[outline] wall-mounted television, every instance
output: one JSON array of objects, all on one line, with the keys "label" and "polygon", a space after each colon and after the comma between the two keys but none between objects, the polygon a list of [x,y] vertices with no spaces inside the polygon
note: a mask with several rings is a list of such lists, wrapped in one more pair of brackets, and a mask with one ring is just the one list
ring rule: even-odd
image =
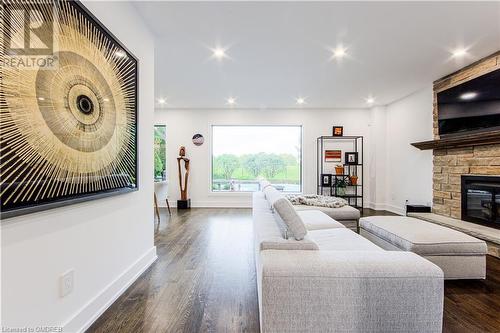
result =
[{"label": "wall-mounted television", "polygon": [[437,93],[439,134],[442,136],[455,135],[494,130],[500,130],[500,68],[486,74],[441,92]]}]

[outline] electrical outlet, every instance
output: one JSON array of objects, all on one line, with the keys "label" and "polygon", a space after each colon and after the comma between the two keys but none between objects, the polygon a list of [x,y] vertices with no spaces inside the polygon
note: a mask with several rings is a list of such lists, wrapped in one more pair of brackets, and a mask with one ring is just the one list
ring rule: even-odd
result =
[{"label": "electrical outlet", "polygon": [[74,270],[69,270],[61,275],[60,280],[60,297],[64,297],[68,295],[73,291],[74,285]]}]

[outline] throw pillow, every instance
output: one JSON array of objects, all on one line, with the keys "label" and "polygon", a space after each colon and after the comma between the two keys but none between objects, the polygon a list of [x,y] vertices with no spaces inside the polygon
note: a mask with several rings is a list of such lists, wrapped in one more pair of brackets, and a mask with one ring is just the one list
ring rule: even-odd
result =
[{"label": "throw pillow", "polygon": [[290,201],[282,197],[274,202],[273,206],[276,211],[287,226],[289,232],[291,232],[296,240],[302,240],[305,236],[307,234],[307,230],[302,220],[294,208]]}]

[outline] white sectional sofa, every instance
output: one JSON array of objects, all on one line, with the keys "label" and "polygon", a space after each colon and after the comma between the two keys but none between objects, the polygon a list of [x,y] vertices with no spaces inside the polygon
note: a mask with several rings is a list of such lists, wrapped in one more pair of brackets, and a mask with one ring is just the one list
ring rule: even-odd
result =
[{"label": "white sectional sofa", "polygon": [[386,251],[319,211],[295,212],[307,230],[301,241],[291,237],[284,239],[284,230],[288,225],[272,206],[282,196],[274,189],[267,189],[267,197],[262,191],[253,194],[253,219],[261,332],[441,332],[443,307],[443,272],[439,267],[411,252]]}]

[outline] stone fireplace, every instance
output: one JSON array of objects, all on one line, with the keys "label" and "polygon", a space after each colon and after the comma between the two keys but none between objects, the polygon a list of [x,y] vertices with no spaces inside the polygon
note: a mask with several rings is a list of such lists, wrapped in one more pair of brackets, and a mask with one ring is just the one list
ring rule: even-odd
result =
[{"label": "stone fireplace", "polygon": [[473,79],[500,68],[500,50],[494,54],[443,78],[434,82],[433,124],[434,140],[412,143],[412,145],[422,150],[433,149],[433,202],[432,213],[422,214],[417,214],[419,218],[460,230],[487,241],[489,253],[500,258],[500,129],[476,133],[466,133],[458,135],[439,137],[439,113],[437,99],[438,93]]},{"label": "stone fireplace", "polygon": [[[433,213],[463,220],[462,211],[462,195],[461,182],[462,176],[480,175],[485,176],[500,176],[500,150],[499,135],[484,134],[469,137],[465,136],[462,140],[452,140],[451,144],[438,145],[434,147],[433,168]],[[438,125],[437,93],[500,68],[500,51],[459,71],[434,82],[434,100],[433,115],[434,139],[440,141]]]}]

